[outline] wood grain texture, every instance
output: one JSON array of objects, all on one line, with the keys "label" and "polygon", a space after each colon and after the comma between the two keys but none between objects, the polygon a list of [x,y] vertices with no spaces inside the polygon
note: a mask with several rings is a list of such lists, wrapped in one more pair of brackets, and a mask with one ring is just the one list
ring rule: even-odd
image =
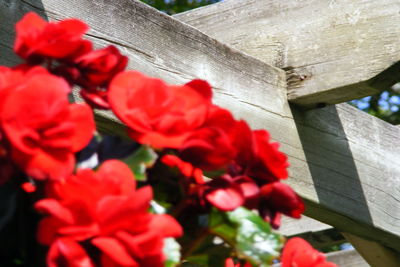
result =
[{"label": "wood grain texture", "polygon": [[313,232],[317,232],[332,229],[332,226],[323,223],[311,218],[306,216],[302,216],[301,219],[294,219],[290,217],[284,216],[282,218],[282,222],[280,228],[276,231],[283,235],[288,236],[293,236],[306,233]]},{"label": "wood grain texture", "polygon": [[397,252],[378,243],[364,239],[354,235],[346,233],[342,233],[346,238],[355,248],[362,257],[368,262],[370,266],[375,267],[383,267],[381,266],[390,267],[396,267],[400,266],[400,254]]},{"label": "wood grain texture", "polygon": [[400,60],[400,2],[396,0],[357,0],[353,1],[341,0],[307,0],[303,1],[293,0],[286,1],[276,0],[227,0],[216,4],[175,15],[177,19],[189,24],[209,35],[265,62],[286,69],[288,73],[288,96],[290,101],[305,107],[312,107],[324,104],[334,104],[374,94],[388,88],[400,79],[400,64],[393,66],[392,71],[382,72]]},{"label": "wood grain texture", "polygon": [[[332,262],[337,264],[337,266],[344,267],[370,267],[370,266],[364,259],[356,250],[352,249],[353,250],[347,250],[335,252],[327,253],[326,255],[327,257],[327,261]],[[383,265],[380,266],[383,267]]]},{"label": "wood grain texture", "polygon": [[[29,10],[39,11],[45,9],[41,14],[52,20],[75,17],[85,20],[92,28],[88,36],[99,46],[114,44],[130,57],[130,68],[176,83],[181,83],[193,78],[207,79],[214,86],[214,102],[229,109],[239,118],[245,118],[254,129],[268,129],[275,141],[280,141],[282,150],[288,154],[291,165],[289,183],[304,197],[308,208],[306,214],[345,231],[369,238],[400,250],[400,193],[398,189],[400,177],[400,155],[398,149],[400,145],[400,129],[385,123],[348,105],[343,104],[305,112],[289,105],[286,98],[286,81],[285,72],[228,47],[190,27],[137,1],[131,0],[72,0],[68,1],[54,0],[28,0],[14,1],[11,6],[7,0],[0,2],[1,13],[18,13],[16,17]],[[109,130],[119,125],[105,126],[103,121],[103,129]],[[102,114],[108,119],[116,121],[110,114]]]}]

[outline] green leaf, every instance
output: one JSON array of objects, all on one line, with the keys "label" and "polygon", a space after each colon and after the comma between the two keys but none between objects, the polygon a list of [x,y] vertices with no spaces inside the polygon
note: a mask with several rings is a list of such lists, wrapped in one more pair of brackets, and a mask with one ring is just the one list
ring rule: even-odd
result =
[{"label": "green leaf", "polygon": [[181,248],[179,244],[175,239],[171,238],[168,238],[164,239],[164,241],[163,253],[166,256],[165,267],[172,267],[177,266],[180,262],[181,255],[180,251],[180,247]]},{"label": "green leaf", "polygon": [[269,224],[264,221],[256,214],[242,207],[241,207],[233,211],[224,213],[220,211],[214,210],[211,215],[210,222],[210,230],[215,234],[222,238],[235,249],[239,256],[245,259],[255,266],[270,266],[273,260],[279,257],[281,248],[282,248],[284,239],[279,234],[273,233]]},{"label": "green leaf", "polygon": [[147,178],[146,173],[146,169],[152,167],[156,160],[157,160],[158,156],[157,154],[151,147],[143,145],[138,149],[130,156],[128,157],[123,160],[131,169],[135,175],[136,180],[141,181],[146,181]]}]

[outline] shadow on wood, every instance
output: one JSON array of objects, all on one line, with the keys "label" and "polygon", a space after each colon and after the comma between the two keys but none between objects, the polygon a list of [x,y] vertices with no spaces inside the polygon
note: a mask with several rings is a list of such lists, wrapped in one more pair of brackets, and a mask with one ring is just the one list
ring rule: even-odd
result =
[{"label": "shadow on wood", "polygon": [[[24,1],[8,0],[1,0],[0,3],[0,56],[0,65],[13,66],[22,62],[15,54],[13,51],[13,47],[15,38],[15,25],[22,17],[26,12],[32,11],[32,7],[27,6]],[[47,20],[47,17],[43,11],[44,8],[41,0],[36,0],[34,4],[40,8],[34,11],[39,14],[43,18]]]},{"label": "shadow on wood", "polygon": [[[360,236],[365,236],[371,234],[357,226],[357,221],[362,224],[374,225],[369,208],[369,204],[365,195],[359,173],[360,167],[356,165],[346,132],[340,119],[336,106],[331,106],[315,110],[303,111],[293,106],[292,111],[310,173],[312,177],[315,190],[317,194],[319,205],[317,206],[312,202],[306,200],[307,209],[305,213],[307,216],[311,217],[340,229],[344,228]],[[327,156],[326,151],[328,150],[332,152]],[[339,209],[343,215],[338,216]],[[350,230],[349,225],[354,225]],[[380,233],[384,236],[384,232]]]}]

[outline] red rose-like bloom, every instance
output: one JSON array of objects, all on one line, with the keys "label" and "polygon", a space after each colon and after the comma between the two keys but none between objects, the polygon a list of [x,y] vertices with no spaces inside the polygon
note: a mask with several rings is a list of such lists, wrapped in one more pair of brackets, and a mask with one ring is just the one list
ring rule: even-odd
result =
[{"label": "red rose-like bloom", "polygon": [[126,56],[122,56],[119,51],[115,46],[108,46],[107,48],[92,51],[81,56],[75,59],[74,62],[77,66],[80,73],[80,76],[77,81],[77,84],[85,88],[100,87],[106,87],[113,77],[120,72],[124,70],[128,62],[128,58]]},{"label": "red rose-like bloom", "polygon": [[75,59],[74,62],[76,64],[77,74],[78,77],[75,82],[83,88],[80,93],[87,103],[96,108],[104,109],[108,109],[109,107],[106,88],[114,76],[125,69],[128,59],[126,56],[122,56],[117,48],[113,46],[109,46],[109,47],[102,49],[89,52]]},{"label": "red rose-like bloom", "polygon": [[270,142],[270,136],[268,132],[264,130],[258,130],[252,131],[245,121],[240,121],[236,127],[234,141],[234,146],[239,150],[235,161],[236,165],[232,166],[231,171],[233,176],[240,175],[246,175],[256,180],[261,185],[271,182],[274,182],[288,177],[288,173],[287,169],[289,165],[287,159],[286,155],[278,150],[279,144]]},{"label": "red rose-like bloom", "polygon": [[232,141],[231,134],[235,129],[236,122],[229,111],[215,106],[213,106],[207,119],[203,126],[199,129],[190,134],[188,138],[183,143],[180,149],[179,154],[182,159],[191,163],[195,166],[206,171],[218,170],[224,168],[233,160],[236,155],[236,150],[233,145]]},{"label": "red rose-like bloom", "polygon": [[330,262],[326,262],[325,255],[320,252],[316,250],[307,242],[300,238],[296,237],[289,240],[284,247],[283,252],[281,258],[281,267],[292,267],[294,266],[299,267],[339,267],[335,264]]},{"label": "red rose-like bloom", "polygon": [[114,112],[129,128],[129,135],[134,139],[141,143],[148,144],[158,148],[179,148],[191,132],[203,124],[207,116],[208,111],[211,104],[211,88],[205,81],[195,80],[182,86],[168,85],[161,80],[147,77],[135,71],[129,71],[118,74],[110,84],[108,98],[111,107]]},{"label": "red rose-like bloom", "polygon": [[250,164],[249,171],[248,175],[264,179],[268,181],[273,181],[279,179],[284,179],[288,177],[288,173],[287,169],[289,166],[286,155],[278,150],[279,148],[279,143],[270,143],[270,136],[268,132],[264,130],[254,130],[254,138],[256,146],[255,156]]},{"label": "red rose-like bloom", "polygon": [[232,178],[227,175],[219,178],[214,178],[211,182],[207,183],[208,190],[205,193],[205,198],[214,206],[223,211],[230,211],[236,209],[244,203],[245,199],[244,193],[239,185],[234,182]]},{"label": "red rose-like bloom", "polygon": [[59,59],[68,57],[74,54],[84,46],[88,46],[88,41],[82,40],[81,38],[88,29],[86,24],[76,19],[72,19],[64,20],[56,23],[50,22],[52,23],[47,22],[33,12],[30,12],[23,17],[16,25],[16,38],[14,48],[15,53],[26,60],[33,61],[39,61],[46,57]]},{"label": "red rose-like bloom", "polygon": [[280,213],[281,213],[294,218],[300,218],[305,209],[304,203],[299,196],[295,193],[291,187],[285,184],[278,182],[267,184],[261,187],[260,198],[260,203],[259,208],[260,214],[266,221],[270,222],[273,228],[278,228],[280,225]]},{"label": "red rose-like bloom", "polygon": [[[82,149],[91,140],[95,128],[93,116],[90,107],[84,104],[69,104],[68,95],[70,88],[64,80],[49,74],[39,66],[23,74],[19,69],[15,75],[9,74],[0,84],[4,88],[0,90],[0,124],[11,147],[11,158],[18,165],[30,176],[37,179],[58,179],[65,178],[72,173],[75,163],[74,153]],[[12,80],[8,77],[21,77],[19,81]]]},{"label": "red rose-like bloom", "polygon": [[[163,266],[165,258],[162,252],[165,237],[179,237],[182,233],[182,227],[169,215],[156,215],[148,212],[152,195],[151,187],[146,187],[136,190],[135,178],[127,165],[117,160],[104,161],[97,172],[88,169],[78,170],[77,174],[64,181],[51,183],[47,189],[47,198],[36,203],[35,208],[40,211],[49,215],[40,222],[38,234],[39,242],[45,245],[51,245],[48,256],[48,266],[53,267],[60,266],[56,262],[63,262],[67,266],[92,266],[93,256],[100,259],[102,266]],[[74,265],[75,262],[84,263],[89,265]]]}]

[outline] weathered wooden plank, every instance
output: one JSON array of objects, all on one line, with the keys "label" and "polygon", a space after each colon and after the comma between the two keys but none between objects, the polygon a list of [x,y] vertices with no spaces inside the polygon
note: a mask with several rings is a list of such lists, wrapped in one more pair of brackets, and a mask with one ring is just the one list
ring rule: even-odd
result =
[{"label": "weathered wooden plank", "polygon": [[335,245],[341,244],[346,242],[346,240],[340,232],[336,229],[331,226],[318,221],[306,216],[303,216],[299,219],[294,219],[289,217],[283,216],[281,227],[277,231],[277,232],[287,237],[291,237],[296,236],[300,237],[306,240],[315,248],[327,248],[331,247]]},{"label": "weathered wooden plank", "polygon": [[371,267],[356,250],[352,249],[353,250],[347,250],[335,252],[328,253],[326,254],[327,258],[327,261],[329,261],[337,264],[338,266],[343,267]]},{"label": "weathered wooden plank", "polygon": [[400,79],[400,63],[394,66],[388,71],[382,72],[400,59],[400,19],[400,2],[396,0],[357,0],[353,1],[339,0],[308,0],[304,1],[292,0],[287,1],[275,0],[228,0],[210,6],[175,15],[176,18],[195,27],[222,42],[226,43],[268,63],[286,69],[288,73],[288,95],[291,102],[307,107],[338,103],[374,94],[388,88]]},{"label": "weathered wooden plank", "polygon": [[332,226],[323,223],[309,217],[305,216],[303,216],[299,219],[294,219],[289,217],[283,216],[282,218],[282,222],[281,227],[276,231],[283,235],[288,236],[293,236],[312,232],[310,233],[317,232],[332,229]]},{"label": "weathered wooden plank", "polygon": [[383,266],[388,267],[396,267],[400,266],[400,254],[397,252],[378,243],[364,239],[354,235],[346,233],[342,233],[346,238],[355,248],[362,257],[373,267],[379,267]]},{"label": "weathered wooden plank", "polygon": [[[288,154],[291,164],[289,183],[302,195],[308,206],[307,214],[342,230],[375,240],[400,250],[400,193],[397,189],[400,177],[400,157],[398,149],[400,145],[400,130],[347,105],[340,105],[304,112],[295,108],[290,109],[286,97],[286,81],[284,72],[234,50],[190,27],[149,7],[138,1],[130,0],[72,0],[68,1],[54,0],[34,0],[12,1],[8,0],[0,2],[0,14],[15,13],[14,18],[29,10],[46,10],[45,15],[51,20],[69,17],[77,17],[86,20],[92,29],[88,36],[98,45],[115,44],[131,59],[130,67],[171,82],[181,83],[195,77],[206,79],[214,86],[215,102],[230,109],[238,117],[245,118],[255,128],[268,129],[275,140],[281,142],[283,151]],[[11,20],[1,25],[8,33],[12,32]]]}]

